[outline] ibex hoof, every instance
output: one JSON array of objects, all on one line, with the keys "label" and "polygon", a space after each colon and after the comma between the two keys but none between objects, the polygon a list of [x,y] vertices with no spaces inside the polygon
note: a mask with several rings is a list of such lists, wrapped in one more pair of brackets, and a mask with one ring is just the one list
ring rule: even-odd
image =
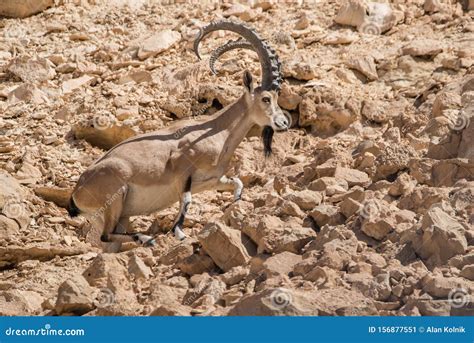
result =
[{"label": "ibex hoof", "polygon": [[174,231],[175,238],[181,241],[185,239],[186,237],[185,233],[179,228],[177,226]]},{"label": "ibex hoof", "polygon": [[156,245],[156,243],[155,238],[154,240],[153,238],[149,240],[143,244],[146,247],[152,247]]},{"label": "ibex hoof", "polygon": [[133,235],[133,238],[135,242],[144,246],[148,246],[155,245],[150,242],[154,241],[152,242],[156,243],[153,238],[153,237],[147,235],[141,234],[138,233],[138,234]]}]

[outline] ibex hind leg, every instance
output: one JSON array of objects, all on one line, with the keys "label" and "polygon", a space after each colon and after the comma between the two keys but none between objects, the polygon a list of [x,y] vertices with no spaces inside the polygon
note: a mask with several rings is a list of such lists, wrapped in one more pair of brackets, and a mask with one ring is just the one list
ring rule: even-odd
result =
[{"label": "ibex hind leg", "polygon": [[121,217],[126,196],[127,190],[127,186],[122,186],[122,188],[116,192],[121,195],[119,196],[110,197],[107,202],[104,212],[104,226],[101,239],[104,245],[104,252],[119,252],[121,248],[122,243],[131,242],[135,242],[144,245],[152,245],[154,242],[153,237],[138,233],[135,234],[127,232],[129,228],[129,217]]},{"label": "ibex hind leg", "polygon": [[183,193],[180,199],[180,210],[176,218],[172,228],[172,231],[178,240],[182,240],[186,238],[185,234],[182,230],[186,214],[190,205],[192,200],[191,189],[192,180],[190,176],[186,182]]}]

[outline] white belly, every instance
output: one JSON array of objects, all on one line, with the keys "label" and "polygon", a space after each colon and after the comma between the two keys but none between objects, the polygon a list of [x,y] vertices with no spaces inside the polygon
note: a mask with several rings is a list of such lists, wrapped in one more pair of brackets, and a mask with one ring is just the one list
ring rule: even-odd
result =
[{"label": "white belly", "polygon": [[122,212],[124,216],[147,215],[170,206],[178,200],[180,195],[178,190],[172,185],[153,185],[147,186],[133,185],[129,185],[129,189],[126,197],[126,201]]}]

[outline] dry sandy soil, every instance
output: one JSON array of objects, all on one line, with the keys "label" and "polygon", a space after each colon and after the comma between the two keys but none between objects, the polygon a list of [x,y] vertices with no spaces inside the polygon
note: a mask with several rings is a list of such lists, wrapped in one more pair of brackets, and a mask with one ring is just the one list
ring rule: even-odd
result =
[{"label": "dry sandy soil", "polygon": [[[234,5],[214,2],[164,5],[152,0],[56,0],[53,6],[27,18],[0,18],[0,315],[462,315],[473,315],[474,267],[474,1],[398,0],[383,5],[360,1],[312,1],[296,4],[261,1]],[[283,65],[284,82],[278,104],[292,116],[292,129],[274,136],[274,155],[265,159],[259,132],[253,129],[237,149],[228,175],[239,175],[245,186],[242,200],[232,204],[232,193],[208,192],[194,196],[185,225],[187,239],[179,243],[168,230],[178,210],[177,205],[154,215],[133,218],[133,231],[157,234],[157,247],[147,248],[129,244],[118,254],[105,254],[88,236],[88,224],[80,217],[71,219],[64,208],[71,190],[81,173],[110,147],[131,135],[156,130],[184,117],[208,116],[242,95],[242,72],[248,68],[258,81],[259,66],[255,53],[240,50],[227,53],[217,64],[218,75],[211,75],[208,66],[209,51],[235,36],[229,33],[212,34],[202,45],[204,60],[198,61],[191,48],[198,28],[222,17],[250,24],[277,50]]]}]

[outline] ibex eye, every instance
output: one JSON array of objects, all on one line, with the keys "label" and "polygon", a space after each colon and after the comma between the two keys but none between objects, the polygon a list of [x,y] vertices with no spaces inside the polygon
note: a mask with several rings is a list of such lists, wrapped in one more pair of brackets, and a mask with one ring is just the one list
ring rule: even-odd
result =
[{"label": "ibex eye", "polygon": [[270,103],[271,101],[270,97],[264,97],[263,96],[262,101],[266,103]]}]

